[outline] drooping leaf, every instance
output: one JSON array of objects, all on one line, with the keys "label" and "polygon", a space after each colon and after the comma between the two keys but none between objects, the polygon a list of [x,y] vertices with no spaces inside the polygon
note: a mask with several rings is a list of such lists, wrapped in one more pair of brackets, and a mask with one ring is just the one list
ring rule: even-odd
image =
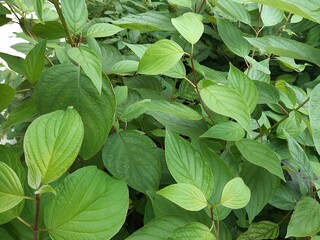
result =
[{"label": "drooping leaf", "polygon": [[237,141],[242,139],[245,135],[245,133],[242,127],[238,124],[234,122],[220,122],[211,127],[210,129],[200,136],[200,137],[211,138],[219,139],[227,141]]},{"label": "drooping leaf", "polygon": [[53,240],[68,239],[88,240],[109,239],[117,233],[120,229],[125,220],[128,207],[128,190],[124,181],[114,179],[102,171],[93,166],[82,168],[68,176],[60,183],[56,189],[57,193],[51,200],[45,210],[44,217],[45,225],[50,235]]},{"label": "drooping leaf", "polygon": [[77,48],[72,48],[68,50],[68,54],[70,58],[80,65],[83,70],[88,77],[89,77],[96,88],[98,90],[99,94],[101,94],[102,84],[102,68],[101,61],[97,53],[92,49],[86,46],[81,46]]},{"label": "drooping leaf", "polygon": [[13,99],[15,95],[15,91],[12,87],[7,84],[0,84],[0,96],[1,94],[0,103],[0,112],[1,112],[10,104]]},{"label": "drooping leaf", "polygon": [[50,40],[54,39],[58,39],[62,38],[66,36],[66,33],[63,27],[60,22],[54,21],[47,21],[43,23],[45,24],[39,23],[35,24],[32,28],[32,32],[37,36],[43,39],[47,39]]},{"label": "drooping leaf", "polygon": [[23,58],[16,56],[5,53],[0,52],[0,58],[2,58],[7,64],[10,69],[22,75],[25,75],[25,60]]},{"label": "drooping leaf", "polygon": [[254,223],[250,224],[250,225],[247,231],[241,234],[237,239],[238,240],[244,240],[253,239],[257,240],[272,239],[277,239],[279,234],[279,224],[268,221],[262,221],[260,222]]},{"label": "drooping leaf", "polygon": [[156,192],[159,194],[183,208],[190,211],[198,211],[206,207],[207,205],[206,197],[204,195],[198,188],[190,184],[184,183],[176,183],[178,184],[173,184],[166,187]]},{"label": "drooping leaf", "polygon": [[204,195],[208,198],[210,197],[213,191],[213,185],[214,181],[213,176],[210,165],[205,157],[198,151],[187,141],[178,136],[178,135],[167,130],[166,132],[165,145],[165,155],[167,164],[170,172],[174,178],[178,183],[186,183],[191,184],[201,190]]},{"label": "drooping leaf", "polygon": [[105,79],[102,84],[102,91],[100,95],[88,77],[81,72],[79,73],[77,67],[71,64],[60,64],[45,70],[39,82],[37,83],[34,96],[36,103],[37,110],[42,114],[54,111],[59,109],[63,110],[70,106],[74,106],[82,118],[84,125],[84,139],[81,147],[80,154],[84,159],[88,159],[94,156],[101,148],[105,142],[112,125],[115,111],[115,99],[113,90],[109,80]]},{"label": "drooping leaf", "polygon": [[62,0],[61,2],[61,6],[62,12],[67,24],[69,29],[74,35],[81,34],[88,19],[88,14],[87,5],[85,0],[71,0],[73,1],[66,0]]},{"label": "drooping leaf", "polygon": [[89,28],[87,32],[87,36],[94,37],[94,38],[107,37],[111,36],[119,32],[124,29],[119,27],[112,24],[104,23],[98,23],[94,24]]},{"label": "drooping leaf", "polygon": [[236,142],[236,145],[239,150],[244,157],[250,162],[267,170],[271,173],[279,177],[284,180],[284,177],[283,172],[281,167],[281,163],[274,151],[273,151],[267,146],[256,141],[248,139],[243,139],[241,140]]},{"label": "drooping leaf", "polygon": [[173,41],[165,39],[163,39],[151,45],[146,51],[142,57],[139,64],[138,68],[138,72],[141,74],[155,75],[160,74],[165,72],[174,66],[180,60],[184,53],[183,49],[179,45]]},{"label": "drooping leaf", "polygon": [[150,138],[133,131],[123,131],[111,135],[104,146],[102,155],[104,164],[111,174],[112,174],[119,179],[123,179],[127,181],[128,185],[141,192],[154,191],[158,189],[161,173],[161,168],[159,159],[156,152],[157,147]]},{"label": "drooping leaf", "polygon": [[240,21],[249,25],[251,24],[251,18],[249,13],[250,12],[246,10],[244,6],[234,1],[230,0],[218,0],[217,3],[217,4],[219,7],[221,9],[230,16]]},{"label": "drooping leaf", "polygon": [[38,189],[41,183],[46,184],[52,182],[61,176],[71,165],[75,159],[80,149],[83,138],[83,124],[80,116],[75,109],[69,109],[65,111],[59,110],[42,116],[33,121],[31,125],[27,129],[24,140],[24,149],[26,161],[28,168],[28,184],[34,189]]},{"label": "drooping leaf", "polygon": [[188,240],[192,239],[195,240],[216,240],[215,236],[213,235],[208,227],[200,223],[194,222],[193,222],[180,227],[175,230],[169,235],[168,240]]},{"label": "drooping leaf", "polygon": [[320,127],[319,123],[320,119],[320,110],[319,106],[320,98],[320,84],[318,84],[313,90],[310,97],[309,114],[310,118],[310,122],[312,130],[312,136],[316,150],[317,150],[318,154],[320,154]]}]

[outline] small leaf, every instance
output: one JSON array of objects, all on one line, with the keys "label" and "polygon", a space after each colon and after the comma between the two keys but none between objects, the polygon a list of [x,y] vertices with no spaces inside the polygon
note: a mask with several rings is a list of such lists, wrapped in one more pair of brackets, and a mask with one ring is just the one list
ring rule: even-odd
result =
[{"label": "small leaf", "polygon": [[196,240],[216,240],[215,236],[213,235],[208,227],[202,224],[197,222],[193,222],[180,227],[173,231],[168,238],[168,240],[191,240],[189,239]]},{"label": "small leaf", "polygon": [[182,61],[180,61],[171,68],[167,71],[163,73],[163,75],[173,78],[182,79],[186,77],[186,70],[184,65]]},{"label": "small leaf", "polygon": [[12,87],[7,84],[0,84],[0,96],[1,94],[0,103],[0,112],[1,112],[10,104],[13,99],[15,95],[15,91]]},{"label": "small leaf", "polygon": [[27,55],[25,61],[25,70],[26,76],[30,82],[34,84],[36,82],[37,82],[41,74],[44,67],[45,54],[46,46],[46,40],[41,40]]},{"label": "small leaf", "polygon": [[202,35],[204,31],[204,26],[202,22],[202,16],[191,12],[187,12],[181,16],[171,19],[172,24],[173,24],[178,31],[187,41],[193,45],[198,42]]},{"label": "small leaf", "polygon": [[242,139],[245,135],[245,133],[242,127],[238,124],[234,122],[222,122],[218,123],[213,126],[203,134],[199,137],[208,138],[212,138],[219,139],[227,141],[237,141]]},{"label": "small leaf", "polygon": [[249,25],[251,24],[251,18],[248,10],[246,10],[244,6],[239,3],[236,2],[231,0],[218,0],[217,3],[217,4],[219,7],[221,9],[230,16],[240,21]]},{"label": "small leaf", "polygon": [[52,186],[48,185],[42,185],[36,192],[35,190],[35,194],[39,194],[42,195],[44,193],[53,193],[55,195],[57,194],[55,190]]},{"label": "small leaf", "polygon": [[10,54],[0,52],[0,58],[2,58],[7,64],[10,69],[22,75],[25,75],[25,60],[22,58],[17,56],[9,55]]},{"label": "small leaf", "polygon": [[275,104],[279,102],[280,100],[280,95],[278,90],[273,85],[260,81],[254,81],[255,84],[258,92],[258,104]]},{"label": "small leaf", "polygon": [[182,183],[176,183],[178,184],[173,184],[166,187],[156,192],[159,194],[183,208],[190,211],[198,211],[206,207],[207,203],[206,199],[204,195],[199,189],[194,186],[190,184]]},{"label": "small leaf", "polygon": [[238,240],[245,240],[252,239],[256,240],[273,239],[277,239],[279,234],[279,225],[275,223],[268,221],[262,221],[260,222],[251,224],[246,232],[242,233],[237,239]]},{"label": "small leaf", "polygon": [[184,7],[188,8],[192,8],[192,0],[168,0],[168,3],[172,5],[175,5]]},{"label": "small leaf", "polygon": [[24,193],[23,188],[19,179],[16,173],[6,164],[2,162],[0,162],[0,213],[4,212],[11,209],[20,203],[24,198]]},{"label": "small leaf", "polygon": [[236,177],[228,182],[224,187],[222,192],[221,201],[220,201],[223,206],[233,209],[239,209],[245,207],[248,203],[250,199],[251,193],[249,188],[248,188],[240,177]]},{"label": "small leaf", "polygon": [[61,23],[60,22],[52,21],[47,21],[43,23],[45,24],[39,23],[35,24],[32,28],[32,32],[37,36],[43,39],[48,39],[48,40],[64,38],[66,35],[66,33]]},{"label": "small leaf", "polygon": [[71,0],[73,1],[67,0],[62,0],[61,3],[61,8],[67,24],[69,29],[74,35],[81,34],[88,19],[88,14],[87,5],[85,0]]},{"label": "small leaf", "polygon": [[263,5],[262,11],[261,14],[261,18],[263,22],[264,26],[273,26],[279,23],[283,20],[284,16],[284,12],[280,9],[268,6],[269,5]]},{"label": "small leaf", "polygon": [[90,48],[85,46],[80,46],[82,47],[68,49],[68,53],[69,57],[80,65],[85,73],[91,80],[94,85],[100,94],[101,94],[102,84],[102,68],[100,59],[98,55],[94,50]]},{"label": "small leaf", "polygon": [[43,9],[45,2],[45,0],[32,0],[32,4],[35,12],[38,18],[42,23],[43,21],[43,17],[42,19],[43,13]]},{"label": "small leaf", "polygon": [[319,125],[320,119],[320,110],[319,106],[320,98],[320,84],[318,84],[313,90],[310,97],[309,109],[310,121],[311,126],[312,130],[312,135],[315,147],[319,155],[320,153],[320,123]]},{"label": "small leaf", "polygon": [[164,39],[155,43],[148,48],[142,57],[139,64],[138,68],[138,72],[141,74],[155,75],[163,73],[167,71],[175,65],[181,58],[184,54],[183,50],[178,44],[170,40]]},{"label": "small leaf", "polygon": [[107,37],[111,36],[123,30],[123,29],[119,27],[112,24],[104,23],[98,23],[94,24],[89,28],[87,32],[87,36],[94,37],[94,38]]}]

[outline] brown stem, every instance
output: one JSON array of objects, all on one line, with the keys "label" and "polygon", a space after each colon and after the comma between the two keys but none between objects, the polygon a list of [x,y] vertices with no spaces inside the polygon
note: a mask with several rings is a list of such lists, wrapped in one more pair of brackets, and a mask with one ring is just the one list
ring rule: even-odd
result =
[{"label": "brown stem", "polygon": [[201,4],[199,8],[198,13],[200,13],[204,5],[205,1],[206,0],[202,0]]},{"label": "brown stem", "polygon": [[36,207],[35,218],[33,228],[33,240],[38,240],[38,229],[39,231],[38,226],[39,219],[40,207],[40,194],[37,194],[35,195],[36,199]]}]

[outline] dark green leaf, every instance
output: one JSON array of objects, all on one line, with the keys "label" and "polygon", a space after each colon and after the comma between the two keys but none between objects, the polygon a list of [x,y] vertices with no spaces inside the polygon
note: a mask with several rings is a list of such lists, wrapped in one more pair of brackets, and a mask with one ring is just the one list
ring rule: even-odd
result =
[{"label": "dark green leaf", "polygon": [[65,37],[66,35],[65,31],[61,24],[61,23],[54,21],[46,21],[48,22],[44,22],[44,24],[39,23],[35,24],[32,28],[32,32],[37,36],[43,39],[47,39],[50,40],[55,39],[59,39]]},{"label": "dark green leaf", "polygon": [[238,240],[256,240],[273,239],[277,239],[279,234],[279,225],[275,223],[268,221],[262,221],[257,223],[253,223],[250,225],[248,230],[240,235],[237,239]]},{"label": "dark green leaf", "polygon": [[33,84],[37,82],[41,74],[44,67],[45,56],[46,44],[46,40],[42,40],[36,45],[34,47],[27,55],[25,61],[25,71],[27,79]]},{"label": "dark green leaf", "polygon": [[24,59],[17,56],[6,54],[8,53],[2,53],[1,51],[0,55],[0,59],[1,57],[7,64],[10,69],[22,75],[25,75],[25,69],[24,64],[25,66],[25,61]]},{"label": "dark green leaf", "polygon": [[1,97],[0,100],[0,112],[4,110],[11,102],[13,99],[15,95],[15,90],[10,86],[6,84],[0,84],[0,93]]}]

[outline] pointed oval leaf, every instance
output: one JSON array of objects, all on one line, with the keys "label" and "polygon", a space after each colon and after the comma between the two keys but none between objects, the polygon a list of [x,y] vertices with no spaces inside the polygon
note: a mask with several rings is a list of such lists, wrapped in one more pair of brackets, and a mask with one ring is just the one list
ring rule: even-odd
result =
[{"label": "pointed oval leaf", "polygon": [[78,154],[82,143],[84,130],[83,129],[83,124],[80,116],[75,109],[69,109],[65,111],[59,110],[42,116],[36,119],[27,129],[24,140],[24,149],[26,161],[28,168],[28,180],[29,184],[32,188],[36,189],[40,186],[39,175],[41,179],[41,182],[46,184],[52,182],[61,176],[71,165]]},{"label": "pointed oval leaf", "polygon": [[14,97],[15,93],[15,91],[12,87],[7,84],[0,84],[0,96],[1,94],[0,103],[0,112],[2,112],[10,103]]},{"label": "pointed oval leaf", "polygon": [[206,198],[202,192],[196,187],[190,184],[182,183],[176,183],[178,184],[173,184],[166,187],[158,191],[157,190],[157,194],[161,195],[171,201],[183,208],[190,211],[199,211],[207,206],[207,203]]},{"label": "pointed oval leaf", "polygon": [[274,151],[272,151],[269,147],[258,142],[253,140],[247,139],[243,139],[241,140],[236,142],[236,145],[238,149],[245,158],[250,162],[267,170],[271,173],[279,177],[284,180],[284,177],[283,172],[281,166],[281,162],[278,158]]},{"label": "pointed oval leaf", "polygon": [[81,34],[86,23],[88,19],[88,14],[87,5],[85,0],[71,0],[73,1],[67,0],[62,0],[61,2],[61,6],[62,12],[67,24],[69,29],[74,35]]},{"label": "pointed oval leaf", "polygon": [[24,198],[24,193],[23,188],[19,179],[16,173],[6,164],[2,162],[0,162],[0,213],[4,212],[11,209],[20,203]]},{"label": "pointed oval leaf", "polygon": [[123,30],[123,29],[119,27],[112,24],[106,23],[97,23],[90,26],[90,27],[87,32],[87,36],[94,37],[94,38],[107,37],[111,36]]},{"label": "pointed oval leaf", "polygon": [[219,7],[221,9],[230,16],[240,21],[249,25],[251,25],[251,18],[248,10],[245,9],[244,5],[241,5],[241,4],[231,0],[218,0],[217,3],[217,4]]},{"label": "pointed oval leaf", "polygon": [[192,0],[168,0],[168,3],[172,5],[176,5],[186,7],[188,8],[192,8]]},{"label": "pointed oval leaf", "polygon": [[45,210],[44,215],[44,221],[50,235],[53,240],[67,239],[88,240],[96,240],[111,239],[120,229],[125,220],[128,208],[128,190],[125,182],[111,177],[104,172],[92,166],[82,168],[73,173],[68,176],[56,187],[57,195],[52,198]]},{"label": "pointed oval leaf", "polygon": [[174,26],[178,31],[187,41],[193,45],[198,42],[202,35],[204,31],[204,26],[202,22],[202,16],[191,12],[187,12],[181,16],[171,19],[171,21]]},{"label": "pointed oval leaf", "polygon": [[228,182],[224,187],[223,189],[220,203],[224,206],[233,209],[239,209],[245,207],[248,203],[250,199],[251,195],[250,189],[245,185],[244,181],[240,177],[236,177]]},{"label": "pointed oval leaf", "polygon": [[138,71],[141,74],[155,75],[163,73],[167,71],[175,65],[181,58],[184,54],[183,50],[178,44],[171,40],[163,39],[151,45],[146,51],[139,62]]},{"label": "pointed oval leaf", "polygon": [[320,98],[320,84],[318,84],[313,90],[310,97],[309,110],[310,122],[312,130],[312,136],[316,150],[317,150],[318,154],[320,154],[320,123],[319,125],[320,119],[320,110],[319,106]]},{"label": "pointed oval leaf", "polygon": [[102,68],[101,61],[97,53],[92,49],[86,46],[81,46],[77,48],[72,48],[68,50],[68,54],[70,58],[80,65],[83,70],[85,73],[91,80],[94,85],[97,89],[99,93],[100,94],[101,94],[102,82]]},{"label": "pointed oval leaf", "polygon": [[157,190],[159,186],[161,173],[161,167],[159,159],[157,156],[157,148],[151,139],[134,131],[123,131],[109,136],[103,148],[102,156],[104,164],[111,174],[117,178],[126,180],[129,186],[141,192]]},{"label": "pointed oval leaf", "polygon": [[163,73],[163,75],[173,78],[182,79],[186,77],[186,70],[184,65],[182,61],[178,61],[178,63],[176,64],[171,68],[167,71]]},{"label": "pointed oval leaf", "polygon": [[203,100],[206,105],[213,111],[219,114],[230,117],[236,120],[247,132],[251,132],[251,123],[248,105],[240,94],[236,91],[227,87],[220,85],[210,85],[210,86],[200,89],[200,93]]},{"label": "pointed oval leaf", "polygon": [[275,104],[279,102],[280,100],[280,94],[277,88],[272,85],[265,82],[259,81],[254,81],[254,83],[258,92],[258,104]]},{"label": "pointed oval leaf", "polygon": [[29,82],[33,83],[37,82],[41,74],[44,67],[45,56],[46,44],[46,40],[42,40],[36,45],[32,49],[27,55],[26,57],[24,67],[25,65],[25,73],[27,78]]},{"label": "pointed oval leaf", "polygon": [[189,239],[198,240],[216,240],[215,236],[211,233],[210,229],[205,225],[197,222],[192,222],[178,228],[172,233],[170,235],[167,240],[191,240]]},{"label": "pointed oval leaf", "polygon": [[245,240],[252,239],[256,240],[273,239],[277,239],[279,234],[279,224],[268,221],[262,221],[260,222],[251,224],[246,232],[242,233],[237,239],[238,240]]},{"label": "pointed oval leaf", "polygon": [[279,23],[283,20],[284,16],[284,14],[283,10],[266,5],[264,5],[262,9],[261,16],[264,26],[273,26]]},{"label": "pointed oval leaf", "polygon": [[242,127],[238,124],[234,122],[220,122],[211,127],[210,129],[200,136],[201,137],[206,138],[210,138],[219,139],[227,141],[236,141],[240,140],[245,136],[245,132]]}]

